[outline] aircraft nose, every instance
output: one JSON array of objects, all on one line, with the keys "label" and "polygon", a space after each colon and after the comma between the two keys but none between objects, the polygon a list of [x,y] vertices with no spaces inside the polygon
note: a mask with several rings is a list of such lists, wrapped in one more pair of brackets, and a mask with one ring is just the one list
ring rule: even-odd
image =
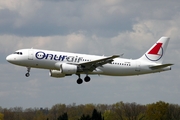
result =
[{"label": "aircraft nose", "polygon": [[13,57],[10,55],[9,54],[6,58],[6,59],[8,62],[12,62],[13,61]]}]

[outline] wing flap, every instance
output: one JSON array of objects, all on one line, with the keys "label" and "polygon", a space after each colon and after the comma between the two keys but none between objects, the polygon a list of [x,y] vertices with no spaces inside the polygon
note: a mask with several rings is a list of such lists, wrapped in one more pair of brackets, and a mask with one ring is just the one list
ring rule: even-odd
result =
[{"label": "wing flap", "polygon": [[119,55],[114,55],[109,57],[108,57],[96,60],[88,62],[82,63],[79,64],[82,65],[87,65],[94,64],[101,63],[102,65],[113,61],[113,59],[119,57]]},{"label": "wing flap", "polygon": [[162,64],[164,65],[151,66],[150,68],[154,70],[157,69],[161,69],[172,65],[174,64]]},{"label": "wing flap", "polygon": [[116,58],[121,56],[117,55],[114,55],[109,57],[108,57],[96,60],[83,63],[77,64],[80,65],[91,71],[98,67],[108,63],[110,63],[114,61],[112,60]]}]

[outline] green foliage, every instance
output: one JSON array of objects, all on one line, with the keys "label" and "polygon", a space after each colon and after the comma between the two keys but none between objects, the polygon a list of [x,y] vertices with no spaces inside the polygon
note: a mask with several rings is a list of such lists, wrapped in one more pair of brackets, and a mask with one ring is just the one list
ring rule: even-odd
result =
[{"label": "green foliage", "polygon": [[117,120],[118,117],[116,113],[111,110],[106,110],[103,115],[104,116],[104,120]]},{"label": "green foliage", "polygon": [[104,119],[101,114],[101,112],[99,112],[95,109],[94,109],[92,114],[92,118],[90,119],[95,120],[104,120]]},{"label": "green foliage", "polygon": [[62,114],[64,115],[59,116],[57,120],[68,120],[68,116],[67,113]]},{"label": "green foliage", "polygon": [[80,119],[77,120],[92,120],[90,116],[89,115],[85,115],[83,114]]},{"label": "green foliage", "polygon": [[168,108],[169,104],[162,101],[161,101],[148,105],[147,106],[146,115],[146,119],[149,120],[153,120],[151,119],[158,120],[168,120]]},{"label": "green foliage", "polygon": [[180,120],[180,106],[163,102],[164,101],[160,101],[158,102],[146,105],[142,105],[134,103],[128,103],[118,102],[115,104],[109,105],[103,104],[93,105],[95,104],[77,105],[74,102],[72,105],[58,104],[54,105],[51,109],[45,108],[30,108],[23,110],[23,108],[19,107],[10,108],[10,109],[0,107],[0,120]]},{"label": "green foliage", "polygon": [[143,115],[145,112],[145,108],[146,110],[145,106],[134,103],[123,103],[122,101],[120,102],[119,102],[113,105],[113,109],[117,116],[116,118],[120,120],[138,120],[143,118],[144,117]]},{"label": "green foliage", "polygon": [[180,106],[179,105],[175,105],[171,104],[168,106],[168,119],[171,120],[180,120]]},{"label": "green foliage", "polygon": [[4,120],[4,114],[0,113],[0,120]]},{"label": "green foliage", "polygon": [[80,119],[77,120],[104,120],[101,114],[101,112],[98,112],[95,108],[92,113],[92,114],[91,118],[89,115],[85,115],[83,114]]}]

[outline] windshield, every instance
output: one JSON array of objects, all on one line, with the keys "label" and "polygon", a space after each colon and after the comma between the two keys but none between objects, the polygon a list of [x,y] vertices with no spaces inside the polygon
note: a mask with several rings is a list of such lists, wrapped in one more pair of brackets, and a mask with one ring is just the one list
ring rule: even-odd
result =
[{"label": "windshield", "polygon": [[21,52],[14,52],[14,54],[23,55],[23,53]]}]

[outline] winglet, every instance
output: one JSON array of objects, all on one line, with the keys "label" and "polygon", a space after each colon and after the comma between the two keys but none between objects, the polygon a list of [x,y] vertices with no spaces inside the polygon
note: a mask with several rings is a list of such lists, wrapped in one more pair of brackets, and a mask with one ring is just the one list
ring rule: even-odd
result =
[{"label": "winglet", "polygon": [[116,58],[121,56],[119,55],[114,55],[109,58]]}]

